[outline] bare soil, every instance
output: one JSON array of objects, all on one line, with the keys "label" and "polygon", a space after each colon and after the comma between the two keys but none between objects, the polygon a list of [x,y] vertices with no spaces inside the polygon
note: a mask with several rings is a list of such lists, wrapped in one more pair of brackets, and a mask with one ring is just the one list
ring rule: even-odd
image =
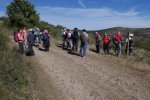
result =
[{"label": "bare soil", "polygon": [[38,76],[37,78],[35,95],[35,99],[38,100],[150,100],[150,74],[149,72],[137,70],[126,66],[126,64],[120,64],[120,62],[116,62],[121,58],[117,58],[111,55],[109,55],[97,54],[91,51],[87,51],[87,57],[83,58],[79,56],[70,54],[66,51],[56,46],[53,46],[50,50],[49,52],[46,52],[38,50],[38,48],[34,48],[35,52],[35,56],[31,59],[34,60],[36,72]]}]

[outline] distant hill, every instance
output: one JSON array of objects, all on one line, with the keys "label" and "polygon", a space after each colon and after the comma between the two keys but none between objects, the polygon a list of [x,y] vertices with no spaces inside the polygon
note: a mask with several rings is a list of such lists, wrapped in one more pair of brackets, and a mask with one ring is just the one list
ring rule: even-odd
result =
[{"label": "distant hill", "polygon": [[99,32],[101,35],[102,37],[106,31],[110,37],[112,37],[119,31],[122,33],[124,40],[128,32],[130,32],[134,33],[134,36],[135,46],[139,48],[145,49],[150,51],[150,28],[131,28],[117,27],[113,27],[115,28],[111,28],[100,30],[89,31],[87,32],[91,35],[96,32]]},{"label": "distant hill", "polygon": [[142,40],[140,39],[144,40],[143,39],[147,41],[147,40],[150,41],[150,28],[131,28],[117,27],[113,27],[115,28],[111,28],[100,30],[92,31],[88,31],[89,35],[90,34],[97,32],[98,32],[103,36],[106,31],[110,36],[112,36],[118,32],[118,31],[122,32],[123,36],[126,36],[127,33],[130,32],[134,33],[134,36],[136,40]]}]

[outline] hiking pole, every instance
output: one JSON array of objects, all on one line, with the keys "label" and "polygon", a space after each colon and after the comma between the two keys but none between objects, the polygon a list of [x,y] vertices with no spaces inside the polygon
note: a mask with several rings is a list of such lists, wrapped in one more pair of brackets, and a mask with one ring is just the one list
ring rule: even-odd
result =
[{"label": "hiking pole", "polygon": [[127,58],[129,54],[129,40],[130,32],[128,33],[128,37],[127,48]]}]

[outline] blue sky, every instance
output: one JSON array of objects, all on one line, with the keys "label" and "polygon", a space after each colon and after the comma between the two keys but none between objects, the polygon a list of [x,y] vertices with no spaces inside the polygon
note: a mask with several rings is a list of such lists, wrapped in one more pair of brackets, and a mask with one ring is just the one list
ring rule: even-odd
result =
[{"label": "blue sky", "polygon": [[[150,8],[149,3],[150,5],[150,0],[29,0],[35,7],[38,12],[40,15],[41,20],[43,20],[55,25],[62,25],[72,29],[75,27],[82,29],[84,28],[88,30],[93,30],[109,28],[114,27],[126,27],[139,28],[143,28],[150,27]],[[0,0],[0,16],[4,16],[5,14],[5,10],[6,6],[13,0]]]}]

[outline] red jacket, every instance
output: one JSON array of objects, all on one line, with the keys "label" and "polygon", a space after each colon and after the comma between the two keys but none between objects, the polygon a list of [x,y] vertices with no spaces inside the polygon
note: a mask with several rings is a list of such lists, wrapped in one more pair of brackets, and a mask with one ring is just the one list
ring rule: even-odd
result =
[{"label": "red jacket", "polygon": [[122,41],[122,37],[121,34],[117,34],[116,36],[115,34],[115,41],[120,42]]},{"label": "red jacket", "polygon": [[110,37],[108,36],[104,36],[103,38],[103,42],[104,44],[108,44],[110,40]]}]

